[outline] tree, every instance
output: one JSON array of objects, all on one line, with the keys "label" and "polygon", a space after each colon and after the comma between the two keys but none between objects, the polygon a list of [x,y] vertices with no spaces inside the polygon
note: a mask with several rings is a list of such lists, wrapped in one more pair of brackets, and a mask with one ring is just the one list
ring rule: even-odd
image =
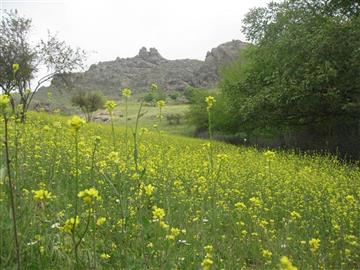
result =
[{"label": "tree", "polygon": [[94,92],[79,92],[79,93],[73,96],[71,100],[73,105],[79,107],[84,114],[87,122],[91,122],[93,115],[93,113],[99,109],[104,107],[104,102],[105,104],[104,98],[100,93]]},{"label": "tree", "polygon": [[166,100],[166,94],[164,90],[158,87],[158,85],[154,83],[152,83],[150,87],[150,91],[145,94],[144,97],[144,101],[153,105],[155,105],[157,101],[164,100]]},{"label": "tree", "polygon": [[174,101],[178,101],[177,100],[180,96],[179,92],[175,91],[171,93],[170,93],[169,97]]},{"label": "tree", "polygon": [[154,103],[155,99],[154,93],[150,92],[149,92],[145,94],[144,97],[144,101],[148,103]]},{"label": "tree", "polygon": [[205,101],[205,98],[210,95],[214,97],[216,101],[212,108],[212,119],[211,119],[213,131],[221,131],[226,133],[231,132],[230,127],[234,125],[231,123],[233,119],[227,109],[227,104],[224,97],[220,92],[219,94],[202,89],[193,89],[191,99],[191,103],[188,111],[186,115],[189,124],[195,126],[197,132],[204,132],[208,130],[208,120],[207,105]]},{"label": "tree", "polygon": [[281,132],[307,130],[322,137],[332,136],[345,128],[353,132],[357,132],[360,109],[360,26],[359,5],[353,1],[299,0],[292,0],[279,3],[271,3],[265,8],[257,8],[250,11],[244,20],[244,32],[249,40],[255,44],[248,48],[238,62],[224,70],[223,77],[221,85],[224,93],[227,97],[233,114],[237,119],[239,129],[245,128],[249,130],[262,129],[270,129],[275,133]]},{"label": "tree", "polygon": [[[4,16],[0,24],[0,87],[3,93],[10,96],[11,104],[13,110],[22,121],[25,121],[26,113],[35,94],[44,83],[50,80],[57,74],[65,74],[79,68],[83,68],[83,61],[86,57],[85,52],[78,48],[74,49],[70,47],[63,41],[59,41],[56,35],[52,35],[48,32],[48,40],[41,40],[34,45],[30,41],[30,36],[32,27],[32,23],[30,19],[22,17],[15,11],[4,12]],[[48,71],[47,75],[41,78],[33,85],[35,79],[41,66],[46,67]],[[19,103],[20,111],[17,110]]]}]

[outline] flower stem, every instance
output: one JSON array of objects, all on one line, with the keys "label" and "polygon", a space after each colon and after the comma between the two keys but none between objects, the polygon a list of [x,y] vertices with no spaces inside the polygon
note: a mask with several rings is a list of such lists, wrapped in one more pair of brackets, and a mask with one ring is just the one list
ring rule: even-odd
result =
[{"label": "flower stem", "polygon": [[75,234],[77,215],[78,217],[78,195],[77,197],[78,191],[79,173],[79,169],[78,144],[78,131],[75,131],[75,194],[74,198],[75,206],[74,221],[72,231],[72,237],[75,259],[76,262],[75,269],[78,269],[79,265],[78,252],[78,245],[76,242]]},{"label": "flower stem", "polygon": [[125,97],[125,130],[126,128],[125,137],[126,153],[126,161],[128,161],[128,97]]},{"label": "flower stem", "polygon": [[133,154],[134,156],[134,160],[136,172],[138,172],[138,150],[137,141],[138,125],[142,108],[144,102],[141,102],[138,112],[136,120],[135,129],[134,133],[133,131],[134,143],[134,150]]},{"label": "flower stem", "polygon": [[6,115],[4,114],[5,137],[4,144],[5,145],[6,159],[7,173],[9,185],[10,199],[12,216],[13,224],[14,237],[16,253],[17,265],[17,269],[20,270],[21,268],[20,247],[18,237],[17,227],[16,210],[14,194],[14,187],[12,181],[11,170],[10,165],[9,146],[8,139],[9,141],[8,130],[8,119]]},{"label": "flower stem", "polygon": [[112,134],[113,150],[114,152],[116,149],[115,135],[114,124],[112,111],[110,115],[111,126]]},{"label": "flower stem", "polygon": [[210,148],[209,160],[210,162],[210,173],[212,177],[213,169],[213,138],[211,120],[211,115],[210,108],[207,109],[208,115],[208,130],[209,134]]}]

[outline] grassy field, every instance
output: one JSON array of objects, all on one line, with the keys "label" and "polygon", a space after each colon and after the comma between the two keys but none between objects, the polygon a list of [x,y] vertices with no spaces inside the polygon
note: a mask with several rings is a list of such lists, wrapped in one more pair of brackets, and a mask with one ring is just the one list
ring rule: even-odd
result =
[{"label": "grassy field", "polygon": [[[163,117],[161,122],[159,122],[159,109],[155,106],[147,105],[145,104],[142,109],[142,113],[143,115],[140,119],[140,125],[151,130],[154,130],[154,125],[156,125],[162,130],[172,134],[183,135],[190,135],[193,131],[193,127],[187,125],[185,114],[187,113],[189,106],[188,104],[167,104],[163,109]],[[139,110],[140,104],[139,102],[130,102],[128,105],[128,121],[129,127],[133,128],[135,126],[137,114]],[[125,125],[125,105],[122,101],[115,110],[114,114],[116,118],[115,122],[120,125]],[[180,114],[181,116],[180,124],[173,123],[172,125],[168,123],[166,116],[170,114]]]},{"label": "grassy field", "polygon": [[[192,135],[194,131],[194,127],[188,125],[187,121],[185,116],[188,110],[189,106],[188,104],[177,104],[176,102],[168,100],[163,111],[163,121],[159,124],[158,117],[159,109],[154,105],[144,104],[142,111],[142,116],[140,119],[141,126],[152,130],[155,124],[159,126],[162,130],[172,134],[181,135]],[[48,97],[42,91],[40,94],[35,96],[34,104],[38,103],[45,104],[51,104],[51,108],[58,108],[62,109],[64,114],[77,114],[81,115],[81,111],[77,108],[71,105],[71,93],[55,91]],[[138,94],[130,98],[128,104],[128,125],[133,128],[136,121],[136,117],[141,103],[139,100],[142,100],[142,95]],[[117,104],[117,106],[114,112],[114,121],[120,125],[125,125],[125,105],[124,98],[119,98],[119,96],[111,96],[110,99],[114,99]],[[165,117],[170,114],[181,114],[181,119],[179,124],[175,123],[170,124]],[[107,114],[106,110],[99,110],[94,114],[103,113]],[[213,92],[218,90],[208,90]]]},{"label": "grassy field", "polygon": [[[140,126],[136,139],[123,127],[91,123],[83,125],[79,120],[52,115],[31,113],[25,126],[10,120],[9,127],[10,175],[13,180],[21,264],[24,269],[289,269],[357,269],[360,264],[360,172],[359,167],[341,164],[335,157],[311,156],[300,156],[290,153],[265,151],[170,135],[157,130],[152,132]],[[16,257],[10,203],[10,190],[5,168],[4,153],[2,150],[0,189],[0,269],[15,269]],[[156,123],[153,108],[145,108],[148,112],[148,126]],[[130,122],[134,118],[136,107],[129,106]],[[5,132],[2,121],[1,137]]]}]

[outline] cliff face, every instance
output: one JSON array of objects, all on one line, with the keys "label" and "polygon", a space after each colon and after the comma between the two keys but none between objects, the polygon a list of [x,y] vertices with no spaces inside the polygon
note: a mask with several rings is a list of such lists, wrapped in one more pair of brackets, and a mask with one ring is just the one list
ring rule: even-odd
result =
[{"label": "cliff face", "polygon": [[154,48],[147,50],[144,46],[135,57],[129,58],[118,58],[113,61],[103,62],[91,65],[89,69],[82,73],[74,73],[61,76],[64,80],[56,76],[51,83],[50,89],[56,89],[64,87],[64,81],[66,81],[76,89],[89,90],[99,90],[108,93],[125,87],[129,87],[135,91],[143,91],[149,89],[149,85],[155,82],[163,89],[168,90],[182,90],[190,86],[195,87],[216,87],[219,79],[219,70],[221,66],[234,60],[238,55],[240,50],[244,48],[247,44],[240,41],[233,41],[223,44],[207,53],[205,61],[187,59],[179,60],[168,60],[161,56],[158,51]]},{"label": "cliff face", "polygon": [[216,87],[219,80],[219,74],[221,67],[237,59],[241,50],[245,48],[249,44],[238,40],[233,40],[233,41],[222,44],[208,52],[207,53],[205,61],[201,66],[194,74],[193,84],[197,87],[210,88]]}]

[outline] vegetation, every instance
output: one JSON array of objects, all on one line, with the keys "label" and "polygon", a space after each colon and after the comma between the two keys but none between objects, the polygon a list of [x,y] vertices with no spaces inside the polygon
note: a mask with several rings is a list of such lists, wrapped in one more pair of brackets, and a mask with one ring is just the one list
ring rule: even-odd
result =
[{"label": "vegetation", "polygon": [[232,108],[236,111],[246,125],[252,128],[264,126],[285,131],[289,129],[294,130],[311,127],[324,135],[334,133],[340,124],[351,127],[357,125],[360,108],[359,97],[360,81],[356,81],[360,70],[360,53],[358,49],[360,45],[360,21],[357,14],[351,15],[343,14],[338,8],[330,8],[327,1],[311,1],[306,4],[302,1],[292,0],[277,4],[271,4],[266,8],[256,9],[249,13],[245,19],[244,31],[248,38],[258,44],[248,50],[241,66],[236,82],[226,76],[223,81],[223,87],[225,95],[229,96]]},{"label": "vegetation", "polygon": [[86,122],[90,122],[92,119],[93,113],[98,110],[104,107],[105,102],[104,98],[101,93],[95,92],[79,92],[79,93],[73,96],[71,102],[72,100],[73,105],[79,107],[85,116],[86,120]]},{"label": "vegetation", "polygon": [[[266,7],[254,9],[248,13],[244,20],[244,32],[249,40],[253,42],[242,54],[238,61],[223,69],[221,85],[222,93],[229,111],[227,125],[223,126],[223,121],[219,121],[220,126],[215,128],[229,133],[245,132],[249,137],[270,135],[274,138],[284,137],[286,143],[292,146],[302,146],[313,149],[339,150],[358,158],[360,141],[359,126],[360,100],[360,80],[358,75],[360,71],[360,20],[359,5],[353,1],[312,1],[290,0],[270,4]],[[222,113],[214,114],[214,118],[223,117]],[[206,118],[203,118],[202,125],[206,125]],[[200,121],[197,126],[202,127]]]},{"label": "vegetation", "polygon": [[[335,156],[315,155],[237,147],[214,141],[214,132],[219,131],[270,134],[299,132],[313,130],[318,136],[328,134],[327,140],[343,128],[349,128],[351,137],[358,120],[359,92],[356,75],[359,71],[359,5],[349,1],[308,1],[291,0],[280,3],[272,3],[266,8],[252,10],[245,19],[245,32],[255,44],[248,48],[241,60],[224,69],[221,93],[190,88],[184,93],[190,103],[189,121],[209,133],[209,140],[199,140],[169,135],[163,132],[165,115],[169,123],[180,122],[180,114],[188,105],[173,105],[171,113],[167,111],[166,96],[154,83],[151,87],[151,101],[134,104],[131,89],[121,89],[121,100],[106,100],[96,93],[80,93],[71,100],[82,110],[89,122],[94,111],[104,105],[111,125],[88,123],[79,116],[68,118],[54,114],[28,113],[22,102],[31,102],[34,91],[27,91],[29,99],[22,101],[22,93],[37,68],[21,60],[13,50],[3,71],[8,76],[1,77],[4,94],[0,95],[0,135],[3,139],[0,154],[0,269],[280,269],[285,270],[308,269],[356,269],[360,264],[360,163],[344,164]],[[19,18],[16,13],[8,13],[2,29],[8,24],[15,23],[8,31],[19,27],[26,33],[30,22]],[[53,40],[55,48],[79,59],[79,54]],[[47,59],[58,67],[65,63],[58,58]],[[14,92],[19,91],[21,107],[15,106],[16,98]],[[338,47],[334,46],[336,39],[340,39]]]},{"label": "vegetation", "polygon": [[[35,94],[42,85],[53,78],[55,74],[70,72],[81,67],[86,54],[79,49],[73,49],[64,42],[57,39],[57,37],[49,34],[48,40],[40,40],[35,46],[30,40],[30,36],[32,28],[31,20],[18,15],[16,11],[5,12],[0,24],[0,87],[3,93],[7,94],[10,98],[11,105],[13,112],[17,112],[22,121],[25,121],[25,115]],[[50,71],[46,76],[39,79],[35,87],[32,87],[32,82],[36,76],[39,68],[44,66]]]},{"label": "vegetation", "polygon": [[197,132],[203,132],[208,130],[208,115],[206,109],[206,103],[204,103],[205,97],[211,94],[214,96],[217,101],[213,106],[212,110],[213,114],[212,123],[214,131],[219,131],[224,132],[230,124],[231,118],[230,113],[228,109],[226,101],[222,95],[217,93],[214,94],[209,91],[202,89],[193,89],[191,95],[190,102],[191,100],[191,105],[187,114],[189,124],[195,126]]},{"label": "vegetation", "polygon": [[[6,176],[2,176],[0,187],[0,269],[12,268],[16,262],[13,246],[13,234],[8,234],[12,224],[9,218],[10,190],[14,190],[21,263],[24,269],[104,268],[209,269],[274,269],[291,264],[299,269],[354,269],[360,264],[359,254],[360,174],[359,168],[341,164],[335,157],[305,156],[301,157],[296,154],[240,148],[220,143],[172,136],[140,128],[135,142],[123,128],[115,126],[114,133],[109,125],[87,124],[78,116],[70,119],[42,114],[32,113],[25,126],[9,118],[8,127],[8,145],[10,164],[3,157],[1,167],[8,165],[14,189],[9,189]],[[218,101],[208,99],[207,108],[210,113]],[[1,128],[2,135],[7,131]]]},{"label": "vegetation", "polygon": [[164,90],[159,88],[155,83],[153,83],[150,88],[150,91],[146,93],[144,97],[144,101],[150,104],[154,105],[160,100],[165,100],[166,98],[166,94]]},{"label": "vegetation", "polygon": [[179,125],[182,118],[183,118],[181,114],[177,114],[171,113],[173,114],[168,114],[166,115],[166,119],[170,125],[175,124]]},{"label": "vegetation", "polygon": [[[162,110],[163,115],[165,120],[168,115],[179,115],[183,116],[183,120],[180,120],[180,124],[172,125],[169,124],[168,121],[163,121],[159,124],[158,113],[158,107],[151,105],[143,104],[142,111],[140,116],[141,126],[150,130],[154,130],[154,126],[158,126],[158,128],[165,132],[178,135],[183,135],[192,136],[194,130],[192,125],[187,123],[188,121],[185,115],[189,108],[188,104],[167,104]],[[128,101],[127,118],[125,115],[125,103],[123,100],[118,102],[118,107],[114,111],[114,121],[116,124],[125,126],[125,119],[129,120],[128,121],[128,125],[130,129],[135,127],[137,115],[139,109],[140,103],[132,98]]]},{"label": "vegetation", "polygon": [[174,91],[170,93],[169,96],[173,101],[177,101],[180,96],[180,93],[178,91]]}]

